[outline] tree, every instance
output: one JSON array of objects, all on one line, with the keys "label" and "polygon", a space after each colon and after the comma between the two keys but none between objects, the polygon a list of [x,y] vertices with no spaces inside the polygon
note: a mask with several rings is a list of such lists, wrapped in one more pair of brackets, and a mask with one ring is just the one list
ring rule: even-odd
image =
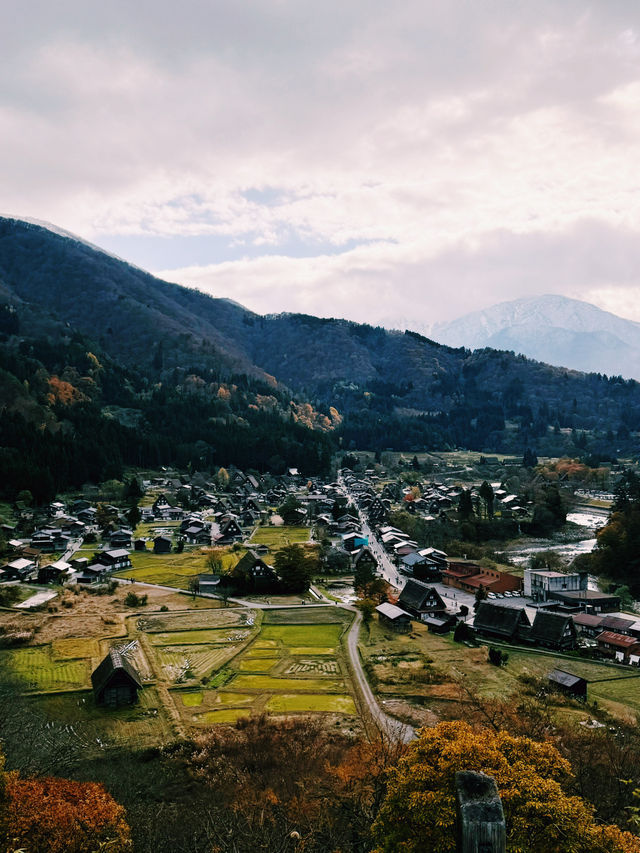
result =
[{"label": "tree", "polygon": [[463,489],[459,498],[458,511],[461,518],[466,519],[470,518],[474,514],[473,509],[472,498],[470,490]]},{"label": "tree", "polygon": [[485,514],[487,518],[493,518],[493,509],[495,496],[493,488],[487,481],[483,481],[479,489],[479,494],[485,505]]},{"label": "tree", "polygon": [[218,471],[216,477],[217,482],[219,487],[224,490],[228,487],[230,479],[228,472],[225,468],[221,467]]},{"label": "tree", "polygon": [[[120,853],[132,850],[129,828],[125,820],[125,811],[107,792],[102,785],[89,782],[84,783],[51,777],[22,779],[12,772],[5,777],[6,794],[8,798],[4,849],[17,849],[23,847],[31,853],[94,853],[99,850]],[[0,819],[0,833],[3,826]]]},{"label": "tree", "polygon": [[531,468],[535,467],[538,463],[538,458],[535,452],[529,448],[526,448],[524,453],[523,460],[523,467],[527,468]]},{"label": "tree", "polygon": [[464,770],[482,771],[495,779],[503,804],[507,829],[507,850],[531,853],[621,853],[625,851],[640,851],[640,839],[615,827],[604,827],[595,823],[592,807],[578,797],[568,795],[563,788],[570,782],[570,765],[551,744],[536,742],[526,737],[515,737],[503,731],[477,730],[463,722],[447,722],[432,728],[424,728],[407,753],[389,773],[387,794],[372,828],[373,836],[377,842],[376,853],[417,853],[424,850],[452,853],[455,849],[455,772]]},{"label": "tree", "polygon": [[481,584],[480,584],[476,591],[475,596],[474,607],[474,611],[477,611],[480,603],[488,598],[488,592],[486,588]]},{"label": "tree", "polygon": [[30,490],[24,489],[17,494],[16,501],[22,504],[27,507],[31,506],[33,502],[33,496]]},{"label": "tree", "polygon": [[289,495],[278,509],[278,513],[282,518],[286,525],[294,525],[300,522],[300,515],[298,511],[303,505],[293,495]]},{"label": "tree", "polygon": [[376,606],[376,603],[370,599],[361,599],[356,604],[362,615],[362,623],[368,628],[373,618]]},{"label": "tree", "polygon": [[283,588],[288,592],[297,593],[303,592],[308,590],[317,567],[317,560],[309,556],[300,544],[292,544],[281,549],[275,554],[274,567],[281,580]]},{"label": "tree", "polygon": [[141,517],[141,513],[137,504],[134,500],[131,504],[126,514],[127,520],[132,530],[135,530],[140,521]]}]

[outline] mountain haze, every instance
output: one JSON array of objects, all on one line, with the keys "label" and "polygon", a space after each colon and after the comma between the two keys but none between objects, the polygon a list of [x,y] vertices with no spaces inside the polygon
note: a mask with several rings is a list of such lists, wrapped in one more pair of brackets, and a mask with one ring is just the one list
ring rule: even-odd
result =
[{"label": "mountain haze", "polygon": [[640,323],[624,319],[588,303],[558,295],[548,295],[500,303],[490,308],[469,314],[446,324],[432,326],[431,333],[436,340],[451,346],[465,346],[473,349],[486,347],[517,352],[538,360],[587,372],[594,372],[640,379]]}]

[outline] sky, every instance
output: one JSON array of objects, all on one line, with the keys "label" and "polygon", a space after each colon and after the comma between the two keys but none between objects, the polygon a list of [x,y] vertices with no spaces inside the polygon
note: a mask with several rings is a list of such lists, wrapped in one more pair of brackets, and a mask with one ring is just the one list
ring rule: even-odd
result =
[{"label": "sky", "polygon": [[235,300],[260,313],[295,311],[418,330],[506,300],[555,293],[581,299],[640,322],[640,5],[634,0],[482,0],[395,0],[315,0],[109,0],[4,0],[0,45],[4,64],[0,88],[0,211],[50,221],[166,279]]}]

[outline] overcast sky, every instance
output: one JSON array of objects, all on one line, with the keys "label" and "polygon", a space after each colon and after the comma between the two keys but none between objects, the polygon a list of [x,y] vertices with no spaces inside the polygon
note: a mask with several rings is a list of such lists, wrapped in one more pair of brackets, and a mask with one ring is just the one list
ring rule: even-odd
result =
[{"label": "overcast sky", "polygon": [[0,211],[52,221],[165,278],[234,299],[259,312],[299,311],[419,329],[508,299],[553,292],[579,298],[640,321],[640,4],[635,0],[415,0],[314,0],[108,0],[4,0],[0,45],[4,67],[0,84]]}]

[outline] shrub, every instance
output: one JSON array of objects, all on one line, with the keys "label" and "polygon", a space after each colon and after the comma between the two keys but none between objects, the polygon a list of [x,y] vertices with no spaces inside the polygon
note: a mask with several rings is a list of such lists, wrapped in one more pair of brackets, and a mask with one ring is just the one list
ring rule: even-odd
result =
[{"label": "shrub", "polygon": [[495,666],[499,666],[506,665],[509,656],[508,653],[504,652],[499,649],[495,647],[489,647],[488,656],[488,661]]}]

